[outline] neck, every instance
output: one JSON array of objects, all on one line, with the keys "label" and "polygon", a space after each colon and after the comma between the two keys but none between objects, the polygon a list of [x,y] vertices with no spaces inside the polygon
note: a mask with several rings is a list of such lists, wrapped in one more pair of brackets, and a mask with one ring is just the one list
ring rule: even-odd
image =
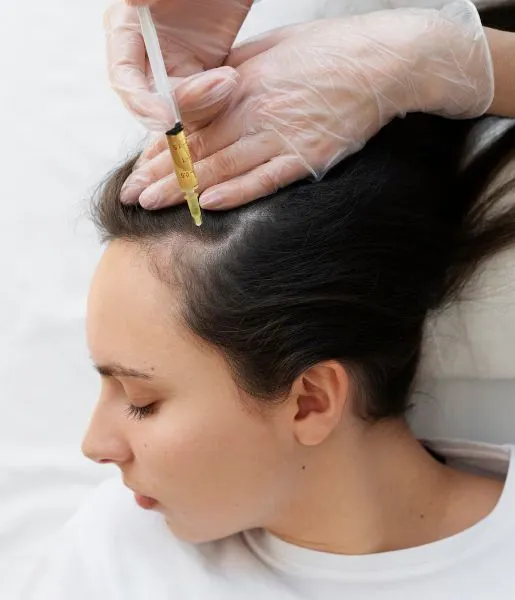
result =
[{"label": "neck", "polygon": [[376,553],[422,545],[452,534],[448,529],[450,499],[455,490],[457,472],[436,462],[413,436],[405,422],[397,421],[372,425],[365,428],[336,435],[314,451],[305,461],[298,486],[292,492],[287,508],[267,526],[271,533],[293,544],[327,552],[355,555]]}]

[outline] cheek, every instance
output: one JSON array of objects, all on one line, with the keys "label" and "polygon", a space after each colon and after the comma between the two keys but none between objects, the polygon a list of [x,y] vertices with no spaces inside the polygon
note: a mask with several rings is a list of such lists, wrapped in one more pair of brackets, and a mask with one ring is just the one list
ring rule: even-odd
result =
[{"label": "cheek", "polygon": [[276,438],[273,428],[240,408],[232,410],[227,406],[225,411],[212,412],[207,409],[194,415],[176,410],[163,411],[154,421],[147,445],[140,448],[139,469],[163,506],[171,527],[175,524],[177,536],[196,541],[222,537],[258,524],[268,503],[272,503],[287,479],[285,468],[287,462],[283,448]]},{"label": "cheek", "polygon": [[262,421],[239,408],[216,411],[204,410],[181,410],[171,406],[169,410],[163,410],[148,429],[145,442],[140,446],[141,460],[145,462],[151,460],[161,473],[173,478],[186,478],[190,480],[190,485],[194,485],[197,478],[199,487],[204,486],[211,479],[219,479],[222,475],[227,476],[233,472],[241,475],[240,471],[243,466],[254,469],[268,459],[274,458],[279,451],[272,428]]}]

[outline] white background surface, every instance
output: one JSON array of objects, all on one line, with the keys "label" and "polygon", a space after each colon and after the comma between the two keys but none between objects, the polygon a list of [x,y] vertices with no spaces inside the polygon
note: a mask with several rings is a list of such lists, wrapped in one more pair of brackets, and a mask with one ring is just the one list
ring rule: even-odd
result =
[{"label": "white background surface", "polygon": [[[42,544],[72,513],[86,492],[114,471],[88,463],[80,454],[80,441],[97,394],[97,379],[90,365],[83,332],[87,286],[100,251],[94,231],[83,214],[92,189],[112,166],[134,150],[144,133],[124,111],[106,84],[101,17],[106,1],[70,2],[66,0],[3,1],[0,5],[0,125],[2,140],[0,175],[2,195],[0,257],[0,598],[8,600],[20,598],[18,588]],[[429,370],[445,379],[431,387],[432,397],[424,396],[419,419],[424,432],[498,441],[515,441],[513,422],[515,417],[513,352],[515,336],[515,296],[506,276],[507,260],[500,261],[481,300],[439,323],[445,330],[443,341],[431,346]],[[369,6],[372,2],[262,0],[246,30],[246,35],[287,22],[324,16],[319,11]]]},{"label": "white background surface", "polygon": [[1,292],[0,308],[0,599],[18,598],[12,586],[20,582],[31,557],[46,537],[66,520],[86,491],[106,476],[108,470],[97,468],[80,457],[79,443],[97,392],[97,379],[90,365],[83,333],[87,285],[100,250],[94,231],[83,214],[91,191],[108,170],[134,148],[143,131],[122,108],[108,88],[105,75],[102,18],[105,1],[70,2],[63,0],[0,2],[0,130],[2,134],[1,188],[2,196],[0,251]]}]

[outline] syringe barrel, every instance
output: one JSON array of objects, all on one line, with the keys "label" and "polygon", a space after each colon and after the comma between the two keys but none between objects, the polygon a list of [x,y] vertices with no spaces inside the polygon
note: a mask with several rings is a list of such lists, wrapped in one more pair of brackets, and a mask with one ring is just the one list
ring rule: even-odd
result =
[{"label": "syringe barrel", "polygon": [[184,129],[181,123],[177,123],[174,128],[167,132],[166,136],[168,144],[172,157],[176,174],[180,188],[185,192],[195,191],[198,186],[198,181],[195,172]]}]

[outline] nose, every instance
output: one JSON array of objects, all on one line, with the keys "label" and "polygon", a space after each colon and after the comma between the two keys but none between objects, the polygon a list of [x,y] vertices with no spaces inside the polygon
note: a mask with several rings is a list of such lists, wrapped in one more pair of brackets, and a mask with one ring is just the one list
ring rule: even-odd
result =
[{"label": "nose", "polygon": [[119,438],[115,436],[98,437],[91,434],[91,428],[87,433],[83,441],[81,450],[84,456],[97,463],[102,464],[106,464],[110,463],[121,464],[130,461],[131,453],[127,444]]},{"label": "nose", "polygon": [[81,448],[82,452],[86,457],[95,462],[101,464],[113,463],[118,464],[122,464],[131,460],[132,454],[129,443],[122,431],[115,423],[110,421],[107,415],[100,415],[98,409],[93,416],[83,440]]}]

